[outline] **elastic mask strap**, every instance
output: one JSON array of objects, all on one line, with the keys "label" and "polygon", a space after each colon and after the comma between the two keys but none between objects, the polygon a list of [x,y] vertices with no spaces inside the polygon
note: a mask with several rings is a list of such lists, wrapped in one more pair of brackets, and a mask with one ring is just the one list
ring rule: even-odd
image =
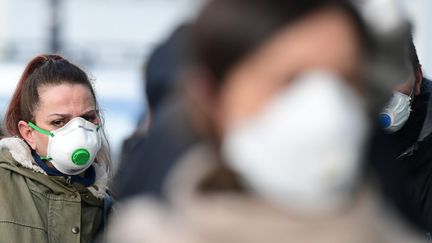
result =
[{"label": "elastic mask strap", "polygon": [[414,92],[416,87],[416,85],[415,83],[409,95],[411,98],[412,100]]},{"label": "elastic mask strap", "polygon": [[48,160],[46,161],[52,160],[52,158],[48,156],[41,156],[39,157],[43,160]]},{"label": "elastic mask strap", "polygon": [[413,103],[415,90],[417,85],[416,82],[417,81],[415,81],[412,89],[409,95],[410,99],[410,107],[411,107]]},{"label": "elastic mask strap", "polygon": [[53,137],[54,137],[54,134],[51,132],[47,130],[45,130],[39,127],[33,123],[32,122],[28,122],[28,125],[32,128],[40,133]]}]

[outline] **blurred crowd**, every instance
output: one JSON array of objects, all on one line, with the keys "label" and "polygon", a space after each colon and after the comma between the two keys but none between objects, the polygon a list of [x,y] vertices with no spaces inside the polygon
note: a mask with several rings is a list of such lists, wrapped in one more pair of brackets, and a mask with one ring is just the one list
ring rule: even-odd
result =
[{"label": "blurred crowd", "polygon": [[73,63],[58,55],[41,55],[30,61],[26,67],[7,110],[0,136],[0,242],[128,242],[177,243],[332,242],[432,242],[432,82],[424,76],[412,35],[412,26],[399,11],[398,2],[390,0],[209,0],[194,20],[182,24],[162,43],[155,48],[142,70],[143,94],[149,106],[132,135],[124,141],[118,170],[112,172],[109,144],[94,89],[86,73]]}]

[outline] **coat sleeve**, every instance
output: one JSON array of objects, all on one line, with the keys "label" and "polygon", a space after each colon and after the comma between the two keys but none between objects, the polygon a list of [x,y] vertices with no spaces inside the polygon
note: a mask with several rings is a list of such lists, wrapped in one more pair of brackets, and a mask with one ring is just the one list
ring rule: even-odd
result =
[{"label": "coat sleeve", "polygon": [[47,231],[44,223],[35,205],[33,196],[28,187],[25,178],[21,175],[13,172],[13,171],[0,167],[0,242],[47,242]]}]

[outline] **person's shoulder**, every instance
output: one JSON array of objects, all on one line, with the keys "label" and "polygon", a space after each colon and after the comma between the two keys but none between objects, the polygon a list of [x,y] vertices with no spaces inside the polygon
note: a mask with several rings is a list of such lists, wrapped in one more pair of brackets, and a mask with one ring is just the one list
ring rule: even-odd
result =
[{"label": "person's shoulder", "polygon": [[0,140],[0,167],[9,168],[14,168],[17,172],[21,168],[25,168],[29,169],[34,172],[45,173],[34,161],[30,147],[23,139],[15,137],[7,137],[9,138],[4,138]]},{"label": "person's shoulder", "polygon": [[[10,170],[7,169],[1,166],[0,167],[0,187],[4,184],[2,183],[1,182],[5,180],[6,177],[4,176],[6,175],[10,173],[11,173]],[[0,164],[4,163],[8,163],[5,161],[0,160]]]},{"label": "person's shoulder", "polygon": [[431,80],[427,78],[423,78],[421,85],[422,94],[423,93],[431,93],[432,91],[432,80]]},{"label": "person's shoulder", "polygon": [[[111,219],[108,234],[109,242],[130,242],[134,239],[138,239],[144,242],[145,240],[154,239],[154,235],[160,235],[161,231],[167,230],[168,225],[163,225],[162,223],[163,219],[167,219],[170,211],[166,207],[164,210],[164,204],[155,198],[152,198],[140,196],[141,197],[135,197],[124,202],[117,206],[116,212]],[[141,232],[146,232],[146,234],[141,234]]]},{"label": "person's shoulder", "polygon": [[26,178],[21,174],[16,172],[15,170],[11,169],[13,166],[7,162],[1,161],[0,162],[0,205],[9,205],[17,202],[16,200],[20,201],[19,196],[21,193],[19,192],[23,190],[28,192],[28,188]]},{"label": "person's shoulder", "polygon": [[0,139],[0,156],[1,154],[0,160],[5,160],[9,161],[13,159],[16,159],[27,158],[31,157],[31,152],[30,148],[24,140],[16,137],[4,137]]}]

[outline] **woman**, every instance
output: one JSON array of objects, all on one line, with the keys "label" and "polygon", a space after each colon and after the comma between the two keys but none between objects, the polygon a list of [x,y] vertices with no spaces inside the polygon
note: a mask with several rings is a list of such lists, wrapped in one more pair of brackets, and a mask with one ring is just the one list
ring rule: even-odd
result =
[{"label": "woman", "polygon": [[376,202],[374,193],[359,184],[362,150],[368,129],[368,113],[372,113],[372,105],[368,98],[372,93],[371,85],[366,83],[364,73],[369,40],[363,21],[348,0],[215,0],[209,2],[194,24],[195,51],[203,69],[200,79],[191,80],[186,88],[193,127],[201,136],[200,143],[181,155],[166,184],[167,203],[140,200],[131,203],[113,224],[111,242],[197,243],[208,242],[255,242],[342,242],[417,242],[404,227],[395,227],[397,220],[389,221],[381,215],[385,212]]},{"label": "woman", "polygon": [[0,139],[0,242],[89,242],[103,225],[109,199],[106,195],[109,171],[111,166],[108,143],[105,138],[98,105],[92,85],[86,73],[75,65],[58,55],[41,55],[34,58],[26,67],[16,88],[6,113],[4,123],[5,131],[9,137]]}]

